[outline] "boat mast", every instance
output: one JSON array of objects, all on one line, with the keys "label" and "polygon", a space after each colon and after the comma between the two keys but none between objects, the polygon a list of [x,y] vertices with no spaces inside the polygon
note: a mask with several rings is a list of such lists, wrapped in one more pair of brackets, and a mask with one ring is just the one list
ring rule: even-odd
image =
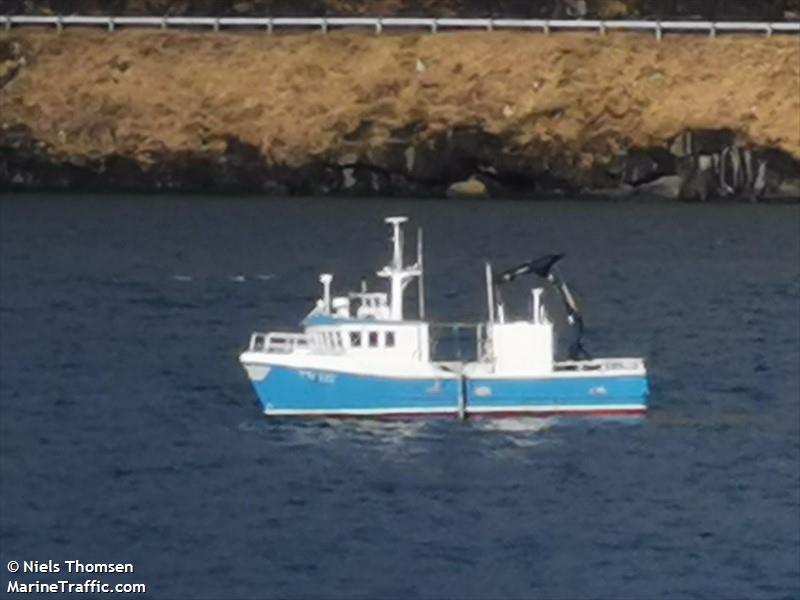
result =
[{"label": "boat mast", "polygon": [[323,285],[323,306],[324,314],[329,315],[331,312],[331,283],[333,278],[332,274],[324,273],[319,276],[320,283]]},{"label": "boat mast", "polygon": [[392,266],[394,270],[399,271],[403,269],[403,233],[401,225],[407,221],[407,217],[389,217],[385,219],[393,228],[393,234],[392,238],[393,244],[393,255]]},{"label": "boat mast", "polygon": [[398,321],[403,320],[403,291],[410,279],[421,275],[420,265],[415,265],[407,268],[403,264],[403,233],[401,225],[407,221],[407,216],[387,217],[385,221],[393,227],[393,250],[392,263],[378,272],[378,276],[390,279],[390,319]]},{"label": "boat mast", "polygon": [[418,283],[418,313],[420,321],[425,319],[425,302],[424,279],[423,256],[423,235],[422,228],[417,228],[417,266],[419,270]]},{"label": "boat mast", "polygon": [[494,323],[495,319],[494,285],[493,280],[492,268],[490,263],[486,261],[485,265],[486,285],[488,309],[488,323]]}]

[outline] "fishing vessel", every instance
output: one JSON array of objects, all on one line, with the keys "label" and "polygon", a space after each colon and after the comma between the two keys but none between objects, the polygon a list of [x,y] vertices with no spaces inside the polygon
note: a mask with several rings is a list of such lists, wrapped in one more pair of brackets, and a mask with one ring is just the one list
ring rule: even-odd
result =
[{"label": "fishing vessel", "polygon": [[[322,295],[301,323],[300,332],[254,332],[240,359],[266,415],[292,417],[475,417],[581,415],[642,415],[645,411],[649,385],[643,358],[592,358],[582,342],[583,322],[572,292],[559,273],[560,254],[546,255],[495,274],[489,262],[484,269],[488,317],[482,323],[440,323],[426,320],[422,232],[418,228],[416,263],[404,264],[404,217],[390,217],[392,257],[389,263],[376,273],[388,282],[387,291],[369,291],[363,283],[360,291],[339,295],[332,294],[333,275],[321,274]],[[510,318],[502,294],[508,284],[525,275],[535,275],[543,284],[530,289],[528,313],[524,318]],[[557,359],[557,337],[544,294],[559,299],[563,315],[573,334],[564,360]],[[440,355],[449,330],[460,341],[465,331],[472,333],[472,357]],[[416,315],[406,318],[404,293],[412,282],[416,282]]]}]

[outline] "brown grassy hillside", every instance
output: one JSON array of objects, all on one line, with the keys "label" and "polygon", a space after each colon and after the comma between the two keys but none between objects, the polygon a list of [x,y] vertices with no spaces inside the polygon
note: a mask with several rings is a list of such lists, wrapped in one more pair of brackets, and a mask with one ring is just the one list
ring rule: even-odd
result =
[{"label": "brown grassy hillside", "polygon": [[63,154],[117,152],[140,156],[155,148],[194,149],[216,143],[218,137],[231,135],[263,149],[274,161],[294,163],[309,155],[334,151],[347,136],[363,137],[368,144],[380,144],[391,131],[410,124],[423,123],[422,136],[467,123],[511,138],[518,146],[557,145],[568,153],[615,153],[625,146],[658,144],[689,128],[736,129],[757,145],[778,147],[800,157],[800,41],[794,39],[674,38],[658,42],[645,36],[546,35],[503,33],[381,36],[345,33],[282,36],[129,32],[114,34],[72,31],[63,33],[13,33],[3,38],[21,44],[26,64],[0,94],[0,124],[26,123],[39,139]]},{"label": "brown grassy hillside", "polygon": [[18,31],[0,35],[0,45],[5,45],[6,69],[15,64],[16,72],[0,91],[0,129],[7,131],[24,125],[51,156],[95,158],[113,154],[145,163],[167,152],[222,152],[231,139],[261,151],[267,164],[301,165],[313,157],[334,161],[358,160],[387,146],[403,131],[417,142],[433,140],[456,127],[473,127],[500,138],[518,156],[557,156],[587,168],[607,162],[630,147],[666,147],[677,134],[688,129],[732,129],[748,145],[776,148],[800,158],[800,40],[793,38],[726,37],[714,40],[701,37],[672,37],[659,42],[649,36],[509,33],[448,33],[437,35],[383,35],[344,32],[285,35],[124,31],[109,35],[102,31],[68,31],[62,33]]}]

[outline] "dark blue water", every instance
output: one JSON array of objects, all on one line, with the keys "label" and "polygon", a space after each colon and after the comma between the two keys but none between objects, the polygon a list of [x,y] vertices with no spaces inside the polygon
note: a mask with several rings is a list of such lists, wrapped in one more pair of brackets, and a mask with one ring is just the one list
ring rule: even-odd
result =
[{"label": "dark blue water", "polygon": [[[648,205],[576,203],[486,203],[225,199],[217,198],[4,196],[0,202],[0,584],[6,591],[9,559],[135,563],[134,576],[104,576],[105,581],[144,581],[152,598],[799,598],[800,583],[800,207]],[[562,270],[579,290],[588,326],[588,345],[596,354],[644,355],[652,373],[651,414],[641,422],[520,420],[497,423],[272,423],[262,416],[236,358],[251,330],[293,326],[318,292],[317,272],[334,271],[336,289],[352,286],[384,262],[389,248],[383,216],[406,213],[426,228],[429,312],[443,320],[483,318],[482,259],[491,258],[499,267],[555,250],[569,254]],[[48,575],[19,575],[19,581],[52,580]]]}]

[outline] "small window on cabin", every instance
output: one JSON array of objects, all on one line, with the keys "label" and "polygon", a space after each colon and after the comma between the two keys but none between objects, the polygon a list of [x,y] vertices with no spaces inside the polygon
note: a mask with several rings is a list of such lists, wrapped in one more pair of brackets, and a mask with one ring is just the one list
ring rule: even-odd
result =
[{"label": "small window on cabin", "polygon": [[395,333],[392,331],[387,331],[385,334],[385,346],[388,347],[394,347],[395,345]]},{"label": "small window on cabin", "polygon": [[368,340],[370,348],[371,347],[377,347],[378,345],[378,332],[374,331],[370,331],[372,332],[369,332]]},{"label": "small window on cabin", "polygon": [[350,347],[361,347],[362,343],[361,331],[350,331]]},{"label": "small window on cabin", "polygon": [[343,347],[343,341],[342,337],[341,332],[336,332],[336,345],[337,349],[342,349]]}]

